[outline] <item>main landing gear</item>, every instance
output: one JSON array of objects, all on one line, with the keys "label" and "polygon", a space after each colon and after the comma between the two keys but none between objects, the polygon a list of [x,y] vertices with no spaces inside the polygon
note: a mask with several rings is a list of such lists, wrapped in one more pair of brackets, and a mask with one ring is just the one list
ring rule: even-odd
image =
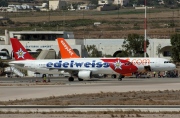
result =
[{"label": "main landing gear", "polygon": [[[74,81],[74,76],[73,78],[72,76],[67,79],[70,81]],[[80,81],[82,81],[84,80],[78,77],[79,82]]]},{"label": "main landing gear", "polygon": [[[118,78],[119,81],[122,81],[122,78],[126,77],[123,75],[119,75]],[[116,78],[116,74],[114,74],[110,77],[115,78]]]},{"label": "main landing gear", "polygon": [[74,81],[74,78],[72,76],[67,79],[70,81]]},{"label": "main landing gear", "polygon": [[118,80],[121,81],[122,81],[122,78],[124,78],[124,75],[119,75]]},{"label": "main landing gear", "polygon": [[114,75],[111,75],[111,78],[116,78],[116,74],[112,74]]}]

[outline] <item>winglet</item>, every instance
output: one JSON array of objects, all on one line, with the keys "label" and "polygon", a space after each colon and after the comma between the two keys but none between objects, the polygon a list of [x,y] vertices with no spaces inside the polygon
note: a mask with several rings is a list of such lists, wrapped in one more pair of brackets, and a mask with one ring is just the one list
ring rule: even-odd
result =
[{"label": "winglet", "polygon": [[14,54],[15,60],[28,60],[26,59],[30,60],[34,60],[34,59],[28,52],[24,47],[19,41],[17,38],[10,38],[11,43]]},{"label": "winglet", "polygon": [[73,50],[64,39],[65,38],[57,38],[60,51],[61,55],[61,58],[80,58]]}]

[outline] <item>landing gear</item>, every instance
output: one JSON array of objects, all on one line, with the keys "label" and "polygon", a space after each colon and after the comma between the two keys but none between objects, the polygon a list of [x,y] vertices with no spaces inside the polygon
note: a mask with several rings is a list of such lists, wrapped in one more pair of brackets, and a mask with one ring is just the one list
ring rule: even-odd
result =
[{"label": "landing gear", "polygon": [[110,76],[112,77],[110,78],[116,78],[116,75],[114,74]]},{"label": "landing gear", "polygon": [[74,81],[74,78],[73,77],[69,77],[68,80],[70,81]]},{"label": "landing gear", "polygon": [[119,75],[118,80],[121,81],[122,81],[122,78],[124,78],[124,75]]},{"label": "landing gear", "polygon": [[79,81],[83,81],[83,79],[79,78],[78,79]]}]

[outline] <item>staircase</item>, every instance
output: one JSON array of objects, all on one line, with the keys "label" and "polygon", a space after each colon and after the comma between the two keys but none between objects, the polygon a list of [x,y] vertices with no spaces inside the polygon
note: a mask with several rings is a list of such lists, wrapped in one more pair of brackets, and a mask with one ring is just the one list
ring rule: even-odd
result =
[{"label": "staircase", "polygon": [[5,72],[12,72],[17,75],[21,77],[24,77],[24,74],[16,68],[14,67],[7,67],[6,69],[5,67]]}]

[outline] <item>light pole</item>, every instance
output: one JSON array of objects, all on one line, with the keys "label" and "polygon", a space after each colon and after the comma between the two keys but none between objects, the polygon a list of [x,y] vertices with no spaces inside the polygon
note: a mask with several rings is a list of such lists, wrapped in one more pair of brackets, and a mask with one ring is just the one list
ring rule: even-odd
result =
[{"label": "light pole", "polygon": [[[85,36],[85,27],[83,23],[83,40],[85,38],[84,34]],[[84,7],[83,9],[83,21],[84,23]]]},{"label": "light pole", "polygon": [[120,7],[119,0],[118,1],[118,19],[119,17],[119,9]]},{"label": "light pole", "polygon": [[145,22],[144,27],[145,31],[144,36],[144,58],[146,58],[146,40],[147,36],[146,38],[147,34],[147,30],[146,32],[147,28],[147,24],[146,11],[146,0],[145,1],[145,15],[144,24]]},{"label": "light pole", "polygon": [[65,15],[64,10],[62,10],[63,14],[63,31],[65,31]]},{"label": "light pole", "polygon": [[57,27],[57,32],[59,28],[58,29],[58,24]]}]

